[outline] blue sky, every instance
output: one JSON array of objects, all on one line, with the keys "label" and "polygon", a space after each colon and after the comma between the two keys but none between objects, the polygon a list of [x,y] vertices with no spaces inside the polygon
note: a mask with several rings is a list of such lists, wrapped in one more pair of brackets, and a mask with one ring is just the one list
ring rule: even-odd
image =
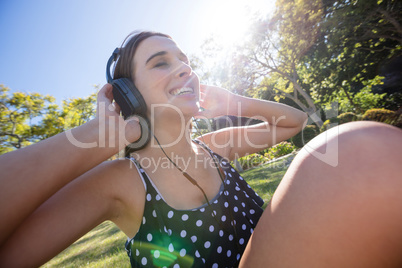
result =
[{"label": "blue sky", "polygon": [[226,40],[226,45],[237,41],[233,37],[240,38],[250,18],[256,15],[257,11],[261,16],[272,10],[275,0],[250,0],[246,1],[226,0],[156,0],[152,1],[128,0],[107,1],[103,0],[33,0],[0,0],[0,82],[14,91],[33,92],[55,96],[58,103],[67,98],[87,96],[95,91],[93,85],[105,83],[105,68],[106,62],[112,52],[131,31],[139,29],[160,31],[171,35],[186,53],[199,53],[200,44],[212,34]]}]

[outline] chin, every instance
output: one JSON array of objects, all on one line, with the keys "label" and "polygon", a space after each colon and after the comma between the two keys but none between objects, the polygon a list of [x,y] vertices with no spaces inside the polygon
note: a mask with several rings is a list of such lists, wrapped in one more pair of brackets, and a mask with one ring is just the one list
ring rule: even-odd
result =
[{"label": "chin", "polygon": [[188,117],[192,117],[196,115],[197,115],[198,111],[199,111],[199,107],[198,107],[197,103],[195,103],[191,105],[188,105],[180,107],[180,110],[184,113],[182,114]]},{"label": "chin", "polygon": [[151,106],[149,112],[150,114],[147,116],[160,118],[163,117],[168,119],[172,119],[176,118],[180,120],[190,118],[194,116],[198,113],[199,109],[196,99],[191,101],[187,101],[185,102],[181,101],[179,102],[173,101],[169,103],[161,104],[156,104]]}]

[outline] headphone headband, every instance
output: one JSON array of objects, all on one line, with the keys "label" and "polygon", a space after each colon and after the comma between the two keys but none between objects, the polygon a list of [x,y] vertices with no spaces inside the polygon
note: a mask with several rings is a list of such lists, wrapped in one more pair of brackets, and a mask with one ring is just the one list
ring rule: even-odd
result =
[{"label": "headphone headband", "polygon": [[111,75],[110,69],[113,62],[116,61],[117,61],[119,55],[120,49],[118,48],[116,48],[109,59],[107,63],[106,70],[106,74],[107,82],[110,83],[111,83],[113,79]]}]

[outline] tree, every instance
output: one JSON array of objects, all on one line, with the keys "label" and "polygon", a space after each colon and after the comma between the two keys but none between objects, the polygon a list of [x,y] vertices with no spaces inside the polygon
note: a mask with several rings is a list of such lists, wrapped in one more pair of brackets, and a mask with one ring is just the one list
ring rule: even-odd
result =
[{"label": "tree", "polygon": [[[323,3],[323,15],[320,25],[320,30],[317,40],[303,59],[311,75],[309,81],[313,95],[318,103],[325,104],[336,100],[344,103],[348,102],[348,107],[352,107],[354,112],[364,113],[364,109],[361,104],[355,102],[355,94],[369,85],[372,89],[372,94],[385,93],[383,84],[387,84],[387,74],[380,71],[389,62],[401,55],[402,48],[400,40],[402,36],[401,27],[401,15],[402,6],[400,1],[390,0],[379,1],[375,0],[344,0],[340,1],[326,0]],[[379,75],[385,75],[380,79]]]},{"label": "tree", "polygon": [[55,98],[48,95],[44,96],[37,93],[29,93],[15,92],[10,95],[10,89],[0,84],[0,154],[24,147],[42,140],[69,129],[80,125],[86,122],[94,115],[96,98],[94,93],[87,98],[80,98],[65,100],[61,108],[55,103]]},{"label": "tree", "polygon": [[252,96],[260,95],[265,91],[269,91],[274,94],[277,101],[284,98],[289,98],[300,108],[309,114],[311,119],[320,127],[322,124],[322,120],[317,114],[317,108],[306,84],[306,80],[309,74],[305,70],[302,59],[309,49],[315,42],[319,31],[319,26],[322,16],[322,5],[320,0],[302,1],[301,0],[293,1],[277,0],[276,9],[274,17],[256,21],[252,27],[253,31],[250,37],[250,41],[237,53],[235,63],[232,68],[234,76],[241,77],[246,77],[249,82],[248,89]]},{"label": "tree", "polygon": [[[277,0],[274,16],[256,21],[251,29],[249,40],[235,55],[230,78],[239,86],[246,86],[248,95],[263,98],[271,98],[282,102],[286,99],[308,113],[319,127],[322,123],[317,111],[319,107],[329,107],[332,102],[339,102],[344,112],[351,111],[363,114],[369,105],[384,105],[384,93],[389,93],[390,75],[381,70],[393,60],[401,56],[402,47],[400,41],[402,36],[401,19],[402,2],[394,0],[323,0]],[[394,83],[391,93],[395,93],[387,106],[394,105],[399,98],[397,91],[401,89],[400,83]],[[395,72],[392,72],[392,81],[395,81]],[[363,90],[366,94],[358,93]]]},{"label": "tree", "polygon": [[39,138],[42,140],[67,130],[81,125],[90,120],[95,114],[96,96],[95,94],[92,94],[86,98],[74,98],[62,101],[62,108],[58,107],[55,109],[49,110],[42,118],[38,125],[34,126],[36,130],[36,134],[41,137]]},{"label": "tree", "polygon": [[0,153],[4,153],[14,149],[18,149],[22,147],[38,141],[39,139],[33,127],[37,118],[43,115],[53,108],[54,97],[48,96],[44,96],[37,93],[29,94],[18,92],[16,92],[10,95],[9,93],[10,89],[0,84],[0,121],[1,125],[0,130]]}]

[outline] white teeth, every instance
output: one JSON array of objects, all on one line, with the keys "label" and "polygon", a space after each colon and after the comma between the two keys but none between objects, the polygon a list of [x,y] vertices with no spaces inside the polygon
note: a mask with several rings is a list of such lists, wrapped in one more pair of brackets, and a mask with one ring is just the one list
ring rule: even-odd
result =
[{"label": "white teeth", "polygon": [[176,95],[175,96],[184,94],[189,93],[193,93],[193,89],[189,87],[185,87],[181,88],[175,89],[170,92],[172,95]]}]

